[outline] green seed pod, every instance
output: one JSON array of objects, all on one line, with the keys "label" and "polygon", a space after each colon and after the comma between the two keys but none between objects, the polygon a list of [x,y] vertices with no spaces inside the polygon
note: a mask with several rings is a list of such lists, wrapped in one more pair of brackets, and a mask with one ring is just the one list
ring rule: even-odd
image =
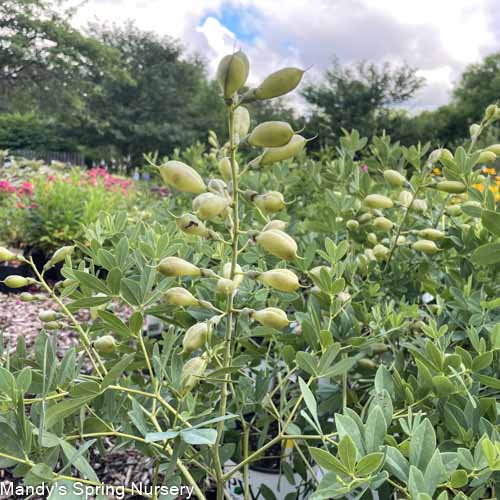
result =
[{"label": "green seed pod", "polygon": [[36,300],[36,297],[30,293],[28,292],[24,292],[19,295],[19,299],[23,302],[32,302]]},{"label": "green seed pod", "polygon": [[14,260],[17,258],[16,255],[4,247],[0,247],[0,262],[6,262]]},{"label": "green seed pod", "polygon": [[274,148],[267,148],[262,155],[259,163],[264,166],[277,162],[289,159],[300,153],[304,147],[307,141],[302,135],[295,134],[287,144],[283,146]]},{"label": "green seed pod", "polygon": [[385,247],[384,245],[378,244],[373,248],[373,253],[377,261],[379,261],[386,260],[388,257],[390,252],[389,248]]},{"label": "green seed pod", "polygon": [[275,191],[270,191],[270,192],[260,195],[255,196],[253,200],[256,206],[265,213],[271,213],[278,212],[284,209],[286,205],[282,193]]},{"label": "green seed pod", "polygon": [[[225,157],[220,160],[218,165],[220,174],[224,180],[228,181],[228,182],[232,180],[232,175],[231,162],[229,157]],[[239,166],[237,162],[235,162],[235,167],[236,175],[239,175]]]},{"label": "green seed pod", "polygon": [[466,185],[461,182],[457,181],[441,181],[436,184],[436,189],[443,192],[449,193],[458,194],[462,193],[466,191]]},{"label": "green seed pod", "polygon": [[360,224],[365,224],[369,222],[373,219],[373,215],[370,213],[364,213],[358,219]]},{"label": "green seed pod", "polygon": [[420,238],[429,240],[436,241],[443,239],[446,235],[445,233],[439,230],[432,228],[427,228],[419,231],[418,230],[418,235]]},{"label": "green seed pod", "polygon": [[470,136],[473,138],[478,136],[481,130],[481,129],[480,125],[475,123],[476,124],[472,124],[469,129]]},{"label": "green seed pod", "polygon": [[287,228],[287,223],[283,221],[279,220],[270,220],[262,229],[262,231],[265,231],[273,229],[277,229],[283,231]]},{"label": "green seed pod", "polygon": [[396,241],[396,244],[400,246],[401,245],[405,244],[406,240],[406,237],[402,235],[398,236],[398,237]]},{"label": "green seed pod", "polygon": [[439,160],[443,163],[449,162],[453,162],[454,160],[453,154],[448,149],[444,148],[443,148],[438,151],[440,151],[440,155]]},{"label": "green seed pod", "polygon": [[199,382],[206,370],[208,363],[204,355],[201,357],[195,357],[188,360],[184,365],[181,372],[180,382],[181,384],[183,394],[187,393],[195,387]]},{"label": "green seed pod", "polygon": [[170,256],[172,257],[167,257],[161,260],[156,269],[162,274],[168,277],[193,276],[200,276],[201,272],[200,268],[189,262],[183,259],[176,257]]},{"label": "green seed pod", "polygon": [[[235,288],[239,288],[243,280],[244,276],[243,271],[240,265],[236,264],[235,269],[235,274],[233,280],[235,284]],[[224,264],[222,274],[223,278],[229,279],[231,278],[231,274],[232,264],[231,262],[228,262]]]},{"label": "green seed pod", "polygon": [[426,239],[421,239],[412,244],[412,248],[417,251],[425,253],[431,255],[437,253],[439,250],[434,241]]},{"label": "green seed pod", "polygon": [[187,290],[181,287],[173,287],[165,292],[163,296],[166,303],[168,304],[182,307],[195,306],[199,305],[199,301]]},{"label": "green seed pod", "polygon": [[376,257],[373,249],[368,248],[364,250],[364,254],[369,261],[376,261],[377,259]]},{"label": "green seed pod", "polygon": [[210,329],[211,329],[209,324],[206,320],[205,322],[196,323],[187,330],[184,336],[183,341],[183,349],[182,353],[190,353],[204,346],[207,342],[209,338]]},{"label": "green seed pod", "polygon": [[351,299],[351,295],[347,292],[343,291],[337,294],[337,298],[343,303],[347,302]]},{"label": "green seed pod", "polygon": [[116,351],[118,344],[113,336],[109,335],[105,335],[97,339],[93,344],[93,346],[99,354],[110,354]]},{"label": "green seed pod", "polygon": [[298,278],[291,270],[285,269],[274,269],[262,273],[257,276],[256,280],[263,284],[283,292],[292,292],[298,289],[300,285]]},{"label": "green seed pod", "polygon": [[286,313],[282,310],[278,308],[273,307],[269,307],[262,310],[252,312],[251,317],[253,320],[257,321],[263,325],[274,328],[280,330],[288,326],[289,322]]},{"label": "green seed pod", "polygon": [[264,231],[258,234],[255,239],[259,245],[260,245],[269,253],[283,260],[292,260],[297,258],[297,245],[292,237],[280,230],[274,229]]},{"label": "green seed pod", "polygon": [[459,216],[462,212],[462,210],[460,206],[458,205],[451,205],[447,207],[446,210],[447,215],[454,216]]},{"label": "green seed pod", "polygon": [[367,238],[366,238],[369,243],[373,245],[376,245],[378,241],[377,236],[375,233],[368,233]]},{"label": "green seed pod", "polygon": [[225,98],[230,98],[244,85],[248,77],[249,71],[249,62],[247,56],[241,51],[224,56],[221,60],[217,69],[216,77]]},{"label": "green seed pod", "polygon": [[411,204],[411,209],[418,212],[426,212],[428,208],[426,200],[422,199],[414,199],[412,206]]},{"label": "green seed pod", "polygon": [[225,181],[221,179],[211,179],[208,184],[208,191],[209,191],[214,194],[224,197],[228,196],[228,187]]},{"label": "green seed pod", "polygon": [[250,126],[251,121],[249,112],[246,108],[242,106],[238,106],[234,112],[234,121],[235,136],[236,134],[235,141],[236,143],[243,139],[248,133]]},{"label": "green seed pod", "polygon": [[187,192],[197,194],[206,192],[206,186],[201,176],[191,167],[179,161],[172,160],[158,167],[161,177],[166,184],[174,187],[180,191]]},{"label": "green seed pod", "polygon": [[39,313],[38,318],[43,322],[52,322],[56,320],[58,315],[57,315],[56,311],[50,310],[44,310]]},{"label": "green seed pod", "polygon": [[268,76],[253,92],[254,97],[259,100],[270,99],[284,95],[290,92],[296,88],[300,82],[305,71],[294,67],[288,67],[277,71]]},{"label": "green seed pod", "polygon": [[9,288],[16,289],[25,287],[31,284],[32,280],[28,278],[21,276],[15,275],[11,275],[6,278],[5,277],[4,284]]},{"label": "green seed pod", "polygon": [[485,150],[494,154],[497,156],[500,156],[500,144],[493,144],[495,145],[488,146]]},{"label": "green seed pod", "polygon": [[364,203],[367,207],[372,208],[380,209],[385,208],[389,208],[393,207],[393,201],[389,198],[383,195],[377,194],[370,194],[364,198]]},{"label": "green seed pod", "polygon": [[49,262],[52,264],[56,264],[61,262],[65,260],[66,257],[70,255],[74,252],[75,247],[74,245],[72,246],[65,246],[60,248],[54,253]]},{"label": "green seed pod", "polygon": [[236,282],[232,280],[227,278],[222,278],[217,281],[216,289],[216,293],[220,295],[229,295],[235,292],[237,288]]},{"label": "green seed pod", "polygon": [[60,322],[56,321],[48,321],[43,324],[43,328],[47,330],[59,330],[62,328],[62,324]]},{"label": "green seed pod", "polygon": [[354,232],[358,230],[359,226],[359,222],[356,220],[351,219],[346,222],[346,226],[349,231]]},{"label": "green seed pod", "polygon": [[185,214],[180,217],[176,219],[176,224],[178,228],[182,231],[187,234],[195,235],[203,237],[209,236],[209,231],[203,222],[200,221],[195,215],[189,214]]},{"label": "green seed pod", "polygon": [[499,110],[499,109],[496,105],[492,104],[488,106],[487,107],[485,111],[485,115],[486,120],[493,120],[497,114]]},{"label": "green seed pod", "polygon": [[361,368],[369,370],[373,370],[377,369],[378,366],[379,365],[372,360],[367,358],[363,358],[358,360],[358,364]]},{"label": "green seed pod", "polygon": [[401,191],[400,195],[399,196],[399,203],[404,207],[408,208],[412,202],[413,196],[409,191]]},{"label": "green seed pod", "polygon": [[401,174],[397,171],[388,169],[390,170],[384,170],[383,175],[385,179],[390,185],[400,187],[406,184],[407,182],[406,178]]},{"label": "green seed pod", "polygon": [[385,217],[376,217],[373,223],[373,226],[380,231],[385,232],[390,232],[394,225],[394,223],[390,220]]},{"label": "green seed pod", "polygon": [[481,152],[479,157],[477,161],[478,164],[485,163],[493,163],[496,161],[497,155],[493,152],[490,150],[485,150]]},{"label": "green seed pod", "polygon": [[293,129],[288,123],[281,121],[267,121],[269,122],[264,122],[256,126],[251,133],[248,139],[248,143],[252,146],[256,147],[271,148],[281,147],[289,143],[294,133]]},{"label": "green seed pod", "polygon": [[213,193],[204,193],[199,195],[193,200],[192,205],[193,209],[202,220],[212,219],[222,214],[229,205],[228,199]]}]

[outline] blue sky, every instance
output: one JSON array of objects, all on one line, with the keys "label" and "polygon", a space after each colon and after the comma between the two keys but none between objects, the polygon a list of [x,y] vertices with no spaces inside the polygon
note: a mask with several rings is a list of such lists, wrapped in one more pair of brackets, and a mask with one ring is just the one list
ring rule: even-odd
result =
[{"label": "blue sky", "polygon": [[151,30],[180,39],[189,52],[202,54],[207,61],[209,72],[214,73],[218,60],[236,47],[245,50],[251,61],[250,83],[256,83],[273,70],[282,66],[312,67],[306,77],[311,80],[320,82],[322,73],[336,55],[342,64],[366,59],[380,64],[386,61],[395,64],[406,62],[418,69],[418,74],[426,79],[427,84],[408,106],[414,110],[436,107],[446,102],[461,73],[468,64],[480,61],[486,54],[500,50],[500,11],[497,0],[213,0],[88,0],[80,10],[75,22],[82,25],[91,20],[120,23],[132,18],[140,28]]}]

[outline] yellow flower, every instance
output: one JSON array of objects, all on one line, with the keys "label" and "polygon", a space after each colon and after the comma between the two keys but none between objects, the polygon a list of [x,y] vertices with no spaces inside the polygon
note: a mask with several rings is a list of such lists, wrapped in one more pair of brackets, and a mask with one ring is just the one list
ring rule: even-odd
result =
[{"label": "yellow flower", "polygon": [[484,174],[495,175],[496,175],[496,169],[492,167],[483,167],[482,171]]},{"label": "yellow flower", "polygon": [[489,187],[489,190],[494,193],[497,194],[499,193],[499,187],[495,185],[493,185]]},{"label": "yellow flower", "polygon": [[475,183],[477,184],[473,184],[472,187],[476,189],[482,193],[483,191],[484,193],[484,185],[480,183]]},{"label": "yellow flower", "polygon": [[441,173],[441,169],[439,167],[435,167],[432,171],[433,175],[439,175]]}]

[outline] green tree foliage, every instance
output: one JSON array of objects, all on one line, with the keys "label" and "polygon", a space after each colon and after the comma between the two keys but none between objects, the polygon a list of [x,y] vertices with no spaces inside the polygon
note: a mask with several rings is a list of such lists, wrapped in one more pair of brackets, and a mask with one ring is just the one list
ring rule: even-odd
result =
[{"label": "green tree foliage", "polygon": [[362,135],[372,135],[386,128],[391,116],[391,111],[394,107],[410,99],[423,84],[423,80],[415,75],[415,69],[405,65],[394,67],[387,63],[380,66],[365,62],[360,62],[344,66],[335,59],[332,67],[324,73],[324,82],[318,85],[311,84],[304,89],[303,95],[307,101],[315,107],[317,111],[310,121],[316,123],[324,142],[329,143],[341,134],[341,128],[351,129],[356,127]]}]

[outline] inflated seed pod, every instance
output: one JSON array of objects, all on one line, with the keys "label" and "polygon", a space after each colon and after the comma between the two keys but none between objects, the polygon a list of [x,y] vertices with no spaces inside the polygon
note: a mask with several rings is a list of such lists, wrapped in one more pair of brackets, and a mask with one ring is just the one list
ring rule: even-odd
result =
[{"label": "inflated seed pod", "polygon": [[403,206],[407,208],[409,207],[412,202],[413,196],[411,192],[407,191],[401,191],[400,195],[399,196],[399,203]]},{"label": "inflated seed pod", "polygon": [[382,209],[383,208],[389,208],[393,207],[393,201],[386,196],[378,194],[370,194],[365,197],[363,201],[365,205],[370,208]]},{"label": "inflated seed pod", "polygon": [[349,231],[354,232],[359,228],[359,223],[357,220],[351,219],[346,222],[346,226]]},{"label": "inflated seed pod", "polygon": [[427,211],[428,208],[426,200],[418,198],[414,200],[412,206],[411,204],[411,209],[418,212],[423,212]]},{"label": "inflated seed pod", "polygon": [[253,92],[254,97],[259,100],[270,99],[284,95],[290,92],[296,88],[300,82],[305,71],[294,67],[288,67],[277,71],[269,75]]},{"label": "inflated seed pod", "polygon": [[300,153],[303,149],[307,141],[305,138],[298,134],[294,134],[289,142],[284,146],[273,148],[267,148],[261,156],[260,159],[260,165],[264,166],[289,159]]},{"label": "inflated seed pod", "polygon": [[[236,264],[235,269],[235,273],[233,279],[236,288],[239,288],[243,280],[244,276],[243,271],[240,265]],[[231,274],[232,264],[231,262],[228,262],[224,264],[222,274],[223,278],[229,279],[231,278]]]},{"label": "inflated seed pod", "polygon": [[437,229],[431,228],[426,228],[418,231],[418,235],[420,238],[429,240],[436,241],[443,239],[446,235],[445,233]]},{"label": "inflated seed pod", "polygon": [[62,327],[62,323],[61,323],[57,321],[48,321],[43,324],[43,328],[47,330],[60,330]]},{"label": "inflated seed pod", "polygon": [[368,242],[372,245],[376,245],[378,241],[377,236],[375,233],[368,233],[367,238],[366,238]]},{"label": "inflated seed pod", "polygon": [[160,261],[156,269],[162,274],[169,277],[192,276],[200,276],[201,272],[200,268],[189,262],[181,258],[172,256],[170,257],[166,257]]},{"label": "inflated seed pod", "polygon": [[495,144],[490,146],[489,146],[486,148],[485,149],[486,151],[494,153],[496,156],[500,156],[500,144]]},{"label": "inflated seed pod", "polygon": [[195,306],[199,305],[198,299],[192,295],[189,291],[181,287],[173,287],[165,292],[163,296],[166,303],[173,305],[182,307]]},{"label": "inflated seed pod", "polygon": [[216,78],[223,93],[224,97],[228,98],[233,96],[245,83],[248,77],[249,71],[249,62],[247,57],[241,50],[232,54],[224,56],[219,63],[216,74]]},{"label": "inflated seed pod", "polygon": [[391,185],[400,187],[406,184],[407,183],[407,179],[399,172],[395,170],[388,169],[383,172],[384,179]]},{"label": "inflated seed pod", "polygon": [[319,279],[322,270],[324,270],[329,273],[331,269],[327,266],[321,265],[320,266],[316,266],[310,270],[309,269],[309,274],[313,276],[314,278]]},{"label": "inflated seed pod", "polygon": [[227,278],[220,278],[217,282],[216,289],[216,293],[220,295],[229,295],[235,292],[237,288],[237,285],[235,281]]},{"label": "inflated seed pod", "polygon": [[297,275],[290,270],[286,269],[273,269],[262,273],[257,276],[256,280],[265,285],[284,292],[292,292],[298,289],[300,285]]},{"label": "inflated seed pod", "polygon": [[228,206],[229,202],[227,198],[211,193],[202,193],[195,198],[192,203],[192,208],[202,220],[212,219],[222,214]]},{"label": "inflated seed pod", "polygon": [[369,261],[376,261],[377,259],[375,255],[374,250],[370,248],[368,248],[364,250],[364,254]]},{"label": "inflated seed pod", "polygon": [[207,342],[209,338],[209,334],[211,329],[210,324],[206,321],[197,323],[190,327],[185,333],[183,339],[183,349],[182,353],[190,353],[204,346]]},{"label": "inflated seed pod", "polygon": [[461,182],[457,181],[441,181],[436,184],[435,187],[438,190],[443,192],[455,194],[459,194],[465,192],[467,188],[466,185]]},{"label": "inflated seed pod", "polygon": [[248,143],[252,146],[256,147],[271,148],[280,147],[289,143],[294,133],[293,129],[287,122],[279,121],[269,121],[261,123],[254,128],[248,138]]},{"label": "inflated seed pod", "polygon": [[358,219],[360,224],[365,224],[369,222],[373,219],[373,214],[369,213],[364,213]]},{"label": "inflated seed pod", "polygon": [[9,288],[16,289],[25,287],[33,283],[33,280],[30,279],[23,276],[15,275],[11,275],[6,278],[5,278],[3,282]]},{"label": "inflated seed pod", "polygon": [[51,322],[56,320],[58,316],[56,311],[52,310],[44,310],[39,313],[38,318],[43,322]]},{"label": "inflated seed pod", "polygon": [[235,138],[235,142],[239,142],[241,140],[247,135],[250,128],[250,122],[251,124],[250,115],[248,109],[243,106],[238,106],[234,112],[234,127],[236,136]]},{"label": "inflated seed pod", "polygon": [[258,195],[253,198],[253,201],[257,207],[265,213],[272,213],[282,211],[286,206],[283,194],[277,191],[271,191],[264,194]]},{"label": "inflated seed pod", "polygon": [[261,232],[255,237],[256,242],[269,253],[283,260],[292,260],[298,257],[297,252],[297,245],[294,239],[287,234],[280,230],[274,229]]},{"label": "inflated seed pod", "polygon": [[[225,157],[220,160],[218,165],[219,171],[224,180],[228,181],[228,182],[232,180],[232,173],[231,162],[229,157]],[[237,162],[235,162],[235,172],[237,176],[239,173],[239,166]]]},{"label": "inflated seed pod", "polygon": [[377,261],[382,261],[387,259],[389,255],[390,251],[387,247],[381,244],[377,244],[373,249],[373,253]]},{"label": "inflated seed pod", "polygon": [[445,148],[441,148],[433,151],[430,156],[431,160],[433,163],[439,161],[446,163],[452,162],[454,159],[453,154],[449,150]]},{"label": "inflated seed pod", "polygon": [[105,335],[95,340],[93,346],[99,354],[110,354],[116,351],[118,344],[113,336],[109,335]]},{"label": "inflated seed pod", "polygon": [[462,212],[462,210],[460,206],[458,205],[451,205],[447,207],[446,208],[446,214],[452,216],[459,216]]},{"label": "inflated seed pod", "polygon": [[495,118],[499,110],[499,109],[495,104],[491,104],[485,109],[485,113],[484,115],[487,120],[491,120]]},{"label": "inflated seed pod", "polygon": [[32,294],[28,292],[24,292],[19,295],[19,299],[23,302],[31,302],[36,300],[36,297]]},{"label": "inflated seed pod", "polygon": [[180,191],[193,193],[195,194],[204,193],[207,188],[201,176],[191,167],[182,162],[173,160],[158,167],[161,177],[166,184],[174,187]]},{"label": "inflated seed pod", "polygon": [[188,360],[184,365],[181,372],[180,383],[181,383],[182,391],[184,394],[188,392],[194,388],[199,382],[201,378],[204,374],[207,368],[208,362],[205,356],[195,357]]},{"label": "inflated seed pod", "polygon": [[192,214],[185,214],[176,219],[176,224],[178,228],[182,231],[187,234],[195,235],[203,237],[209,237],[209,231],[203,222],[198,219],[199,218]]},{"label": "inflated seed pod", "polygon": [[56,264],[61,262],[65,260],[67,256],[71,255],[74,251],[75,247],[74,245],[70,246],[65,246],[60,248],[54,253],[49,262],[52,264]]},{"label": "inflated seed pod", "polygon": [[373,222],[373,226],[380,231],[385,232],[390,232],[394,225],[392,221],[385,217],[376,217]]},{"label": "inflated seed pod", "polygon": [[406,237],[403,235],[399,235],[396,241],[397,246],[398,245],[402,245],[406,243]]},{"label": "inflated seed pod", "polygon": [[485,150],[481,152],[477,161],[477,163],[493,163],[496,161],[497,155],[493,152],[490,150]]},{"label": "inflated seed pod", "polygon": [[437,246],[434,241],[426,239],[420,239],[422,240],[418,240],[412,244],[412,248],[417,251],[432,255],[438,252],[439,252],[439,248]]},{"label": "inflated seed pod", "polygon": [[278,220],[270,220],[262,229],[262,231],[265,231],[273,229],[277,229],[283,231],[286,229],[287,225],[288,224],[284,221]]},{"label": "inflated seed pod", "polygon": [[285,312],[278,308],[273,307],[269,307],[258,311],[253,311],[251,315],[252,319],[259,322],[264,326],[268,326],[277,329],[282,329],[286,327],[290,323]]},{"label": "inflated seed pod", "polygon": [[6,262],[11,261],[16,259],[18,257],[12,252],[4,247],[0,247],[0,262]]}]

